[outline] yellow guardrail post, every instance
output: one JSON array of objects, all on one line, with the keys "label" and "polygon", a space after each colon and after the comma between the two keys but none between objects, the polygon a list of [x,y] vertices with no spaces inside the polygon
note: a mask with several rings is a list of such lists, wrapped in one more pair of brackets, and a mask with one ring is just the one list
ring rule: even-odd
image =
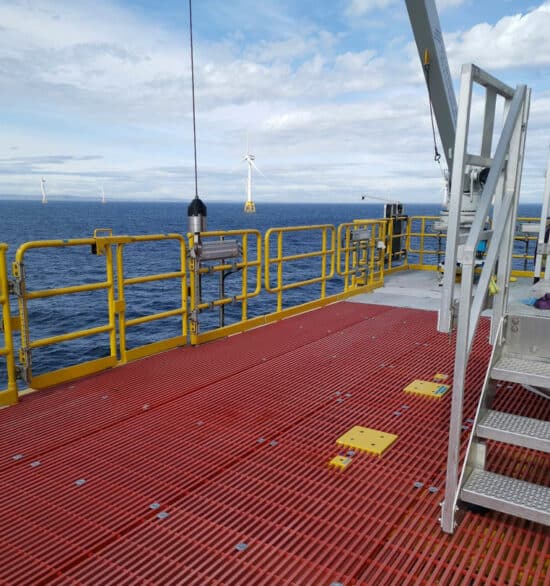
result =
[{"label": "yellow guardrail post", "polygon": [[7,375],[7,388],[4,390],[0,390],[0,407],[4,406],[13,405],[18,402],[14,348],[12,330],[12,319],[9,300],[9,287],[6,254],[8,247],[5,243],[0,243],[0,305],[2,310],[1,314],[4,338],[4,347],[0,346],[0,356],[5,356]]},{"label": "yellow guardrail post", "polygon": [[116,300],[113,298],[113,310],[116,314],[118,321],[119,344],[120,356],[119,361],[123,364],[127,362],[126,341],[125,293],[124,280],[124,273],[123,256],[124,244],[120,243],[116,247],[117,284],[117,293]]},{"label": "yellow guardrail post", "polygon": [[[282,309],[283,303],[283,260],[283,232],[279,230],[277,237],[277,305],[277,310],[279,313]],[[266,269],[269,265],[269,260],[266,264]],[[267,245],[266,248],[267,251]]]}]

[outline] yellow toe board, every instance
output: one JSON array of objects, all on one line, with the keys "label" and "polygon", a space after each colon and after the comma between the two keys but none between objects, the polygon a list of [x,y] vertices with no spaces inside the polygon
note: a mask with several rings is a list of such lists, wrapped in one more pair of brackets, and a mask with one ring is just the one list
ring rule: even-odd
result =
[{"label": "yellow toe board", "polygon": [[442,397],[448,390],[449,386],[440,383],[420,380],[415,380],[406,387],[403,391],[407,392],[438,399]]},{"label": "yellow toe board", "polygon": [[337,444],[343,446],[374,454],[380,456],[391,446],[398,436],[393,434],[388,433],[373,429],[360,426],[355,426],[335,441]]}]

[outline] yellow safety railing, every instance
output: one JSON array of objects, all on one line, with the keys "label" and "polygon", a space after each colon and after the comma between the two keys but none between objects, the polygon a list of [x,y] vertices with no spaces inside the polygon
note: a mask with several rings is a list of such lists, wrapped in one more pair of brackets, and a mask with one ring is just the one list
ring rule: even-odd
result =
[{"label": "yellow safety railing", "polygon": [[[335,240],[336,231],[333,225],[324,224],[324,225],[285,227],[268,229],[264,239],[264,252],[265,290],[277,295],[277,312],[281,312],[283,308],[283,293],[289,290],[319,283],[321,288],[319,300],[326,299],[326,291],[327,281],[333,278],[335,270],[335,255],[336,251]],[[307,259],[320,259],[320,275],[306,279],[298,279],[285,282],[284,265]],[[306,252],[284,255],[284,235],[298,232],[308,232],[308,239],[321,238],[320,248]],[[272,284],[271,277],[271,265],[276,265],[276,284]],[[272,257],[270,244],[272,239],[276,237],[276,254]]]},{"label": "yellow safety railing", "polygon": [[[213,231],[201,233],[202,243],[227,243],[219,249],[226,252],[236,241],[237,251],[228,258],[218,258],[213,252],[196,255],[192,235],[185,237],[176,233],[140,236],[113,236],[110,230],[96,230],[93,238],[28,242],[18,249],[13,267],[14,280],[11,288],[18,298],[19,316],[14,318],[10,313],[6,253],[7,246],[0,243],[0,308],[2,313],[3,333],[0,357],[7,362],[8,388],[0,391],[0,406],[17,402],[15,352],[13,338],[14,329],[20,330],[19,370],[31,388],[42,388],[91,374],[110,367],[186,344],[188,340],[197,344],[239,332],[382,286],[385,274],[404,269],[436,270],[445,253],[445,233],[433,227],[439,216],[411,216],[397,228],[392,219],[358,220],[335,227],[329,224],[272,228],[262,236],[258,230]],[[61,287],[29,290],[25,272],[26,254],[39,249],[69,249],[90,246],[95,254],[105,256],[105,265],[96,281]],[[96,313],[103,322],[98,325],[37,339],[32,337],[28,303],[43,299],[85,293],[103,291],[107,298],[106,309]],[[105,356],[42,374],[33,373],[32,352],[36,349],[96,335],[107,335],[108,342]],[[123,252],[140,244],[149,246],[162,241],[177,246],[178,265],[169,271],[128,276]],[[166,281],[176,282],[175,307],[147,315],[139,315],[139,308],[126,308],[133,286]],[[132,328],[170,318],[179,320],[177,335],[134,347],[128,345],[128,331]],[[525,245],[523,253],[516,248],[513,257],[531,268],[537,234],[524,225],[539,223],[539,218],[517,218],[516,241]],[[240,316],[231,311],[233,323],[199,330],[199,314],[239,303]],[[314,294],[291,305],[292,290],[311,287]],[[256,311],[269,296],[275,296],[275,311],[260,314]],[[233,273],[240,274],[240,280],[232,279],[226,293],[223,277]],[[220,284],[218,292],[202,285],[217,279]],[[512,274],[532,277],[532,270],[516,270]],[[260,299],[259,304],[248,304],[255,296]]]},{"label": "yellow safety railing", "polygon": [[[523,265],[522,269],[512,268],[512,276],[519,277],[532,277],[534,273],[535,250],[539,235],[540,218],[534,217],[519,217],[516,221],[516,233],[514,237],[515,243],[523,245],[523,253],[515,251],[512,255],[513,259],[521,260]],[[536,231],[534,232],[528,229],[532,225]],[[528,269],[529,265],[531,265],[532,269]]]},{"label": "yellow safety railing", "polygon": [[[201,240],[204,245],[210,242],[221,243],[225,240],[236,240],[240,251],[239,257],[231,259],[219,259],[207,260],[198,262],[196,256],[192,254],[189,260],[189,279],[191,295],[190,342],[194,345],[245,330],[249,328],[248,301],[260,294],[262,287],[262,244],[261,233],[257,230],[250,229],[246,230],[209,231],[201,233]],[[222,325],[213,331],[203,332],[199,330],[199,316],[201,312],[220,308],[240,302],[241,310],[241,320],[238,324]],[[207,276],[216,277],[222,281],[222,291],[218,290],[218,295],[207,301],[202,299],[203,281]],[[241,277],[240,293],[233,295],[226,295],[223,290],[223,278],[231,272],[238,272]],[[188,234],[189,248],[193,250],[193,234]]]},{"label": "yellow safety railing", "polygon": [[[188,330],[187,307],[188,292],[186,275],[187,257],[184,236],[177,234],[167,234],[165,235],[156,235],[134,236],[116,244],[117,288],[118,297],[115,301],[115,311],[118,317],[118,327],[120,350],[120,364],[186,344]],[[123,259],[124,248],[130,244],[157,242],[162,241],[166,242],[173,241],[178,246],[179,256],[179,271],[131,277],[126,277]],[[126,319],[126,288],[136,285],[161,281],[176,280],[180,281],[181,296],[177,308],[138,317],[131,319]],[[177,316],[181,321],[181,335],[139,346],[128,350],[126,333],[128,328]]]},{"label": "yellow safety railing", "polygon": [[0,345],[0,357],[3,357],[5,361],[7,374],[7,386],[4,390],[0,388],[0,407],[16,404],[18,399],[17,390],[14,346],[12,332],[12,327],[13,323],[9,303],[9,287],[6,254],[8,247],[6,244],[0,242],[0,320],[2,327],[0,328],[3,332],[3,345]]},{"label": "yellow safety railing", "polygon": [[360,287],[372,289],[383,284],[386,259],[389,258],[391,264],[391,253],[392,239],[387,237],[388,220],[357,220],[356,221],[339,225],[337,235],[337,273],[344,278],[344,291],[349,292]]},{"label": "yellow safety railing", "polygon": [[[112,246],[113,238],[88,238],[68,240],[52,240],[28,242],[19,247],[13,267],[13,273],[18,290],[18,300],[21,325],[21,345],[19,357],[27,384],[33,388],[38,389],[69,380],[85,376],[116,365],[117,361],[117,347],[115,317],[115,282],[113,269]],[[93,247],[105,255],[105,280],[63,287],[29,291],[26,284],[25,271],[25,257],[28,251],[47,248],[59,248],[64,249],[84,246]],[[29,301],[67,295],[90,292],[101,290],[107,291],[108,308],[106,324],[39,339],[31,339],[31,332],[28,307]],[[32,350],[51,345],[105,333],[109,335],[109,355],[96,359],[35,376],[32,369]]]},{"label": "yellow safety railing", "polygon": [[[182,235],[176,234],[137,236],[112,236],[109,230],[96,230],[93,238],[62,240],[38,241],[26,243],[17,250],[13,271],[18,290],[18,299],[21,324],[21,347],[19,355],[26,381],[32,388],[39,389],[84,376],[145,356],[185,344],[187,335],[187,283],[185,241]],[[103,280],[89,283],[31,291],[27,290],[25,274],[25,256],[29,251],[48,248],[66,249],[75,247],[90,247],[93,254],[105,256],[105,276]],[[28,305],[34,300],[103,290],[107,292],[106,322],[101,325],[38,339],[32,339]],[[39,348],[99,334],[109,334],[109,355],[34,376],[32,366],[32,350]],[[180,259],[179,271],[132,277],[126,277],[124,271],[123,250],[128,244],[161,241],[175,241],[178,246]],[[181,281],[181,302],[176,309],[127,319],[125,292],[128,286],[176,278]],[[182,335],[127,350],[126,335],[127,328],[175,316],[181,317]]]},{"label": "yellow safety railing", "polygon": [[[412,270],[438,270],[439,262],[444,260],[446,233],[433,229],[433,223],[439,220],[439,216],[411,216],[408,220],[406,249],[408,253],[408,268]],[[426,257],[432,257],[428,263]]]}]

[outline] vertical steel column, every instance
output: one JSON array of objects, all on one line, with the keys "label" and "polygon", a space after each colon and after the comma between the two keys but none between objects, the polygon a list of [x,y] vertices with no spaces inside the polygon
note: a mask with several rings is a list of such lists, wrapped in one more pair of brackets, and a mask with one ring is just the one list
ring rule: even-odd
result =
[{"label": "vertical steel column", "polygon": [[9,295],[6,253],[8,247],[5,243],[0,243],[0,304],[2,311],[1,317],[3,325],[4,335],[4,352],[0,346],[0,357],[3,353],[5,356],[7,371],[7,386],[6,390],[0,390],[0,406],[15,405],[18,401],[18,397],[13,339]]}]

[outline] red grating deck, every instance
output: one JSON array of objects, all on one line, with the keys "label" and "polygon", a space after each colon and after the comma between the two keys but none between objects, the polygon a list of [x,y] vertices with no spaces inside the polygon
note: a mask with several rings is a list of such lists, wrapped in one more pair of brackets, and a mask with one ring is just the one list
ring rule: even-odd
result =
[{"label": "red grating deck", "polygon": [[[444,488],[446,445],[450,395],[438,401],[401,392],[413,378],[431,379],[436,372],[452,374],[453,342],[435,331],[435,313],[408,309],[341,303],[201,347],[176,350],[74,383],[26,397],[18,406],[0,412],[0,582],[8,584],[247,584],[375,585],[382,584],[550,584],[550,536],[544,527],[500,514],[468,512],[453,537],[441,533],[437,521]],[[340,452],[334,441],[355,424],[398,434],[398,440],[382,458],[359,453],[345,472],[329,468],[327,462]],[[530,450],[510,449],[490,454],[490,468],[543,483],[550,477],[548,461]],[[473,416],[490,349],[486,342],[487,322],[482,324],[471,359],[465,419]],[[549,407],[514,385],[501,390],[499,407],[530,416]]]}]

